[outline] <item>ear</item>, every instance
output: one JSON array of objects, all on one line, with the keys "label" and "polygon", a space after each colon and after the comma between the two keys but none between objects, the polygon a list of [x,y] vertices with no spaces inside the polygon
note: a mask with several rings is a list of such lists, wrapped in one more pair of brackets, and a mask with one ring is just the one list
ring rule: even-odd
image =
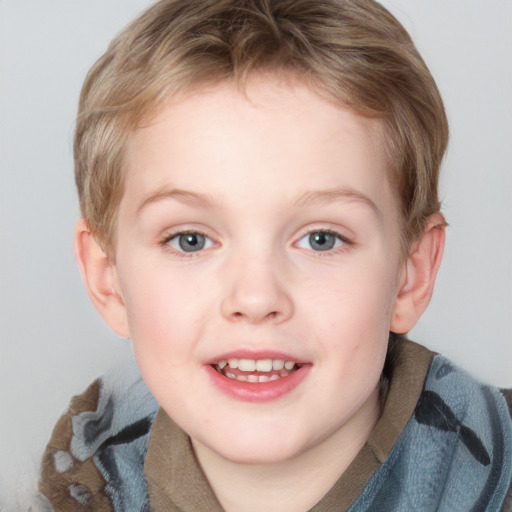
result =
[{"label": "ear", "polygon": [[404,264],[398,294],[395,300],[390,327],[390,331],[398,333],[406,333],[412,329],[429,304],[432,295],[437,273],[441,263],[444,247],[446,222],[441,214],[433,214],[428,218],[424,232],[419,239],[412,244],[408,257]]},{"label": "ear", "polygon": [[125,305],[122,295],[115,265],[108,257],[96,240],[85,220],[81,219],[76,224],[74,236],[74,252],[82,277],[90,298],[96,308],[111,329],[120,336],[126,338],[130,336]]}]

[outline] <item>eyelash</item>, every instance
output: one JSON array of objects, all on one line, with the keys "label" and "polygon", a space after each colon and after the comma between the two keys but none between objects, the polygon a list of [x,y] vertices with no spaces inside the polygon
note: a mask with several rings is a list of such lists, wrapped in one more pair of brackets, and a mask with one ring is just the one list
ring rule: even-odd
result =
[{"label": "eyelash", "polygon": [[[311,229],[301,235],[299,239],[293,245],[299,248],[298,243],[306,237],[319,233],[333,236],[336,240],[341,242],[340,246],[324,250],[325,251],[306,248],[304,249],[316,255],[314,256],[325,257],[347,250],[355,244],[349,238],[336,231],[328,229]],[[189,259],[197,256],[202,252],[211,247],[202,248],[197,251],[192,251],[188,252],[174,248],[170,245],[171,241],[177,238],[188,234],[199,235],[215,244],[212,238],[200,230],[188,229],[189,230],[175,231],[167,235],[158,243],[163,249],[170,252],[175,256],[185,259]]]},{"label": "eyelash", "polygon": [[205,233],[199,230],[195,229],[190,229],[186,230],[178,230],[174,232],[164,235],[166,236],[158,243],[164,250],[171,252],[175,256],[185,259],[189,259],[197,256],[201,252],[207,249],[201,249],[197,251],[191,251],[189,252],[177,250],[170,245],[170,242],[174,239],[188,234],[199,235],[211,241],[215,244],[215,243],[211,237]]},{"label": "eyelash", "polygon": [[333,236],[336,239],[341,242],[340,246],[325,250],[323,251],[321,250],[305,249],[315,254],[315,256],[324,257],[331,256],[347,250],[354,246],[354,242],[345,236],[338,232],[333,230],[320,228],[316,229],[312,228],[301,235],[297,242],[294,243],[294,245],[300,248],[298,244],[300,241],[313,234],[319,233]]}]

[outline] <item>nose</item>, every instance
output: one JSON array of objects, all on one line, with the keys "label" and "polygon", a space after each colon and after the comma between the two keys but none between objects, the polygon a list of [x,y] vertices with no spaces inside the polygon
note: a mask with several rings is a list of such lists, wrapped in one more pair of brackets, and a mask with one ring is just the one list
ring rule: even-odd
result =
[{"label": "nose", "polygon": [[224,283],[226,292],[221,304],[222,315],[230,321],[237,321],[255,324],[271,321],[276,323],[280,323],[287,320],[293,314],[293,302],[286,283],[286,274],[282,272],[271,258],[263,259],[250,258],[230,267],[228,282]]}]

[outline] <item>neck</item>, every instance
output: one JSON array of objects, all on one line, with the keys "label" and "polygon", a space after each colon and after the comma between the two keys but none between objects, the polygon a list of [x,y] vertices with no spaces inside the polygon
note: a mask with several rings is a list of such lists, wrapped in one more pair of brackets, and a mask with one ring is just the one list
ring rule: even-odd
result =
[{"label": "neck", "polygon": [[314,506],[329,491],[355,458],[365,443],[377,421],[379,416],[378,391],[365,405],[365,410],[324,439],[320,440],[317,444],[287,460],[265,464],[243,464],[226,459],[206,446],[194,441],[193,446],[200,464],[218,500],[226,512],[258,512],[264,507],[266,512],[305,512]]}]

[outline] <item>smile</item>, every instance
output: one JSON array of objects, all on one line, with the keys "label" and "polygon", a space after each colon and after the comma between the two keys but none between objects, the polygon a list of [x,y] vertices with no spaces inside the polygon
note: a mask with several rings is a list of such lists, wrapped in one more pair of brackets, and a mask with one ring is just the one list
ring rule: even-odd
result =
[{"label": "smile", "polygon": [[293,360],[290,356],[284,357],[278,354],[252,359],[246,356],[236,357],[232,354],[223,356],[217,360],[210,360],[204,367],[212,382],[217,389],[230,398],[250,402],[265,402],[276,400],[289,394],[305,380],[311,371],[312,364],[306,362]]},{"label": "smile", "polygon": [[256,383],[262,383],[275,381],[288,376],[298,370],[301,366],[301,364],[291,361],[279,359],[242,359],[230,358],[226,360],[221,360],[212,366],[216,371],[227,378],[243,382]]}]

